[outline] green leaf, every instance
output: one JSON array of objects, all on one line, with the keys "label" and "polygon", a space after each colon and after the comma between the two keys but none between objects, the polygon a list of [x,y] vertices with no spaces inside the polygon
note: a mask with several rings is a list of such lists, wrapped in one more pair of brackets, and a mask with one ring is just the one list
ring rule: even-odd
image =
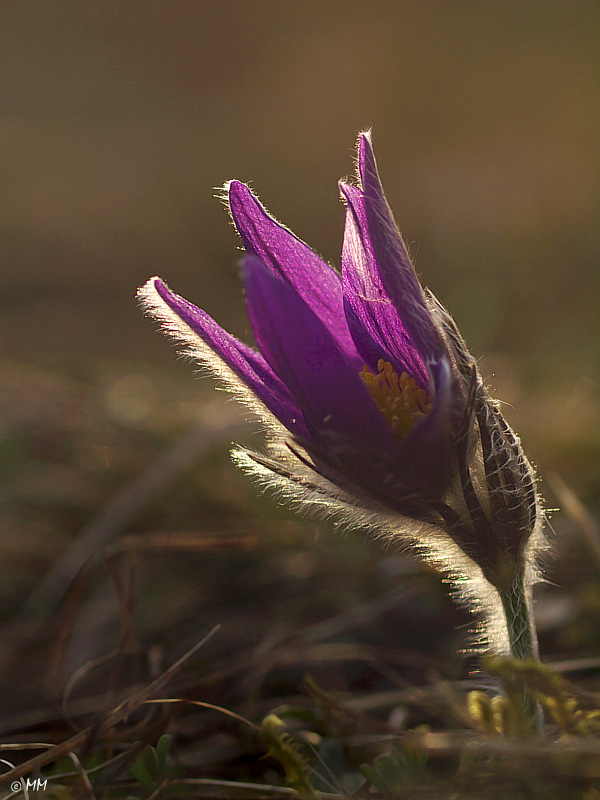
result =
[{"label": "green leaf", "polygon": [[167,756],[172,742],[172,736],[166,734],[161,736],[157,744],[155,749],[157,761],[158,762],[159,774],[162,778],[164,776]]},{"label": "green leaf", "polygon": [[142,753],[141,760],[148,775],[152,777],[156,782],[160,775],[160,769],[156,751],[153,746],[147,746]]},{"label": "green leaf", "polygon": [[143,765],[137,762],[128,766],[129,771],[132,776],[146,788],[152,791],[156,790],[156,783],[147,773]]}]

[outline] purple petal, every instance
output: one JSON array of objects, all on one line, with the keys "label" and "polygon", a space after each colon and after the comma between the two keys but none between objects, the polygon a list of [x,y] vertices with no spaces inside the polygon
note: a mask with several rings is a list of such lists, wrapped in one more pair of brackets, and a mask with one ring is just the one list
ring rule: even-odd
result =
[{"label": "purple petal", "polygon": [[453,381],[449,360],[444,356],[437,361],[428,363],[435,394],[431,410],[409,434],[402,444],[402,458],[405,465],[409,466],[411,485],[427,489],[434,496],[441,491],[447,482],[451,461],[455,457],[451,447],[451,440],[453,404]]},{"label": "purple petal", "polygon": [[324,443],[336,442],[342,450],[344,441],[351,441],[354,448],[396,457],[400,448],[391,430],[363,384],[356,369],[345,357],[325,325],[288,283],[275,276],[257,259],[250,256],[244,261],[244,279],[249,318],[259,347],[269,364],[295,397],[314,441]]},{"label": "purple petal", "polygon": [[334,483],[367,503],[377,500],[387,507],[409,515],[422,507],[422,498],[436,499],[447,486],[455,457],[451,437],[452,377],[448,360],[443,356],[439,362],[429,365],[436,396],[431,411],[399,445],[397,452],[390,456],[380,450],[374,451],[371,444],[349,442],[345,444],[344,458],[336,463],[334,458],[335,452],[331,447],[320,447],[317,437],[313,437],[313,443],[306,448],[311,455],[318,471]]},{"label": "purple petal", "polygon": [[361,191],[355,187],[341,183],[340,188],[348,202],[342,259],[342,278],[344,297],[344,305],[350,331],[359,352],[372,371],[376,371],[377,362],[381,358],[390,362],[399,375],[405,370],[424,388],[428,387],[429,377],[424,362],[383,285],[379,274],[378,267],[369,234],[365,209]]},{"label": "purple petal", "polygon": [[453,382],[450,364],[445,356],[438,361],[428,363],[434,395],[432,408],[407,437],[404,443],[409,445],[411,438],[418,439],[419,447],[426,447],[430,442],[438,446],[440,440],[445,440],[450,432],[450,422],[452,410],[452,396]]},{"label": "purple petal", "polygon": [[[179,338],[189,343],[194,347],[194,340],[186,328],[191,330],[256,396],[288,430],[301,437],[310,437],[299,408],[289,391],[268,365],[262,355],[238,340],[222,328],[205,312],[171,291],[160,278],[151,278],[140,292],[140,297],[150,311],[165,320],[169,329]],[[178,320],[167,319],[160,307],[161,299]]]},{"label": "purple petal", "polygon": [[290,283],[302,299],[322,321],[343,351],[358,364],[359,359],[344,315],[341,282],[338,273],[291,232],[271,217],[246,185],[232,180],[229,185],[229,203],[232,216],[247,252],[256,256],[274,273]]},{"label": "purple petal", "polygon": [[446,351],[428,310],[423,292],[385,196],[378,172],[369,134],[362,133],[359,140],[359,171],[362,185],[364,206],[370,240],[382,284],[401,317],[405,327],[422,356],[435,358]]}]

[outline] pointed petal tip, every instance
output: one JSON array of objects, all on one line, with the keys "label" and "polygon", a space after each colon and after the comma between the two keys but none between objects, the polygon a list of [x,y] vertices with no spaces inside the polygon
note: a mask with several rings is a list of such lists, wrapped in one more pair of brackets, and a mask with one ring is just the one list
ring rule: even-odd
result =
[{"label": "pointed petal tip", "polygon": [[250,191],[246,184],[236,179],[232,179],[225,182],[223,186],[223,190],[226,191],[229,195],[233,194],[237,194],[244,190]]},{"label": "pointed petal tip", "polygon": [[220,192],[220,197],[229,211],[235,225],[239,229],[238,223],[240,215],[244,213],[244,207],[250,201],[259,202],[248,185],[236,179],[232,179],[225,182]]},{"label": "pointed petal tip", "polygon": [[359,142],[359,149],[358,153],[359,159],[359,170],[363,179],[365,170],[373,171],[378,176],[378,171],[370,131],[369,133],[361,134]]},{"label": "pointed petal tip", "polygon": [[248,185],[236,179],[231,180],[227,181],[223,188],[227,193],[226,197],[231,205],[231,203],[236,201],[241,204],[243,204],[249,200],[260,203]]},{"label": "pointed petal tip", "polygon": [[359,134],[358,141],[358,152],[359,158],[363,158],[366,154],[373,156],[372,129],[369,128]]},{"label": "pointed petal tip", "polygon": [[146,303],[150,295],[160,291],[161,288],[164,289],[166,285],[159,276],[153,276],[147,280],[145,284],[137,289],[136,296],[141,303]]},{"label": "pointed petal tip", "polygon": [[[359,181],[364,190],[366,187],[366,183],[369,176],[374,179],[375,183],[380,183],[376,161],[373,148],[371,129],[363,132],[359,135],[357,151],[357,172]],[[383,187],[379,186],[381,193],[383,193]]]},{"label": "pointed petal tip", "polygon": [[152,285],[154,285],[156,281],[158,281],[162,282],[162,279],[158,276],[153,276],[148,279],[145,283],[138,291],[142,291],[145,287]]},{"label": "pointed petal tip", "polygon": [[248,185],[236,179],[232,179],[226,183],[227,194],[224,198],[235,226],[239,233],[247,250],[259,246],[264,236],[264,225],[270,227],[274,224],[279,228],[283,228],[266,209]]}]

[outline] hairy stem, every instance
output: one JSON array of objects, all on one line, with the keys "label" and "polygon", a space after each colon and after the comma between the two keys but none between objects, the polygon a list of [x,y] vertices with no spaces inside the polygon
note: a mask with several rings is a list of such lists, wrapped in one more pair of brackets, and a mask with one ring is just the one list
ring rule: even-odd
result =
[{"label": "hairy stem", "polygon": [[524,584],[523,577],[519,578],[508,590],[500,591],[500,596],[506,617],[511,653],[516,659],[523,660],[529,658],[538,659],[537,637],[534,624],[529,593]]},{"label": "hairy stem", "polygon": [[[508,590],[499,592],[506,617],[511,653],[514,658],[523,661],[527,659],[538,660],[538,643],[531,603],[530,592],[525,585],[523,576],[520,576]],[[539,732],[543,729],[543,715],[540,705],[525,691],[524,702],[526,711],[533,724],[533,729]]]}]

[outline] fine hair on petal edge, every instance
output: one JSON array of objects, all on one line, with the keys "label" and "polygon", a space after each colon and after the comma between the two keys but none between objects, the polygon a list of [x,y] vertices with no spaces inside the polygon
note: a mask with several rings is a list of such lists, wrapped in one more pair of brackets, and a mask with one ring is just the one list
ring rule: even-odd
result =
[{"label": "fine hair on petal edge", "polygon": [[184,347],[178,350],[180,356],[193,360],[220,382],[223,389],[231,392],[233,399],[239,402],[248,409],[256,420],[264,426],[265,431],[281,433],[284,429],[276,418],[223,360],[206,344],[199,337],[167,304],[158,293],[154,285],[154,277],[147,281],[145,285],[138,290],[137,297],[145,313],[160,322],[163,332]]},{"label": "fine hair on petal edge", "polygon": [[[414,552],[442,573],[455,599],[475,614],[476,622],[470,632],[471,644],[467,651],[489,651],[499,654],[508,654],[510,650],[507,628],[497,591],[483,576],[481,571],[439,527],[396,515],[367,509],[357,505],[351,497],[301,464],[287,449],[283,441],[271,440],[268,446],[275,463],[289,467],[289,477],[266,466],[262,456],[237,447],[232,452],[233,461],[259,483],[260,490],[273,492],[281,503],[311,517],[333,520],[341,529],[352,530],[360,529],[400,549]],[[532,583],[536,576],[530,574],[528,584]]]}]

